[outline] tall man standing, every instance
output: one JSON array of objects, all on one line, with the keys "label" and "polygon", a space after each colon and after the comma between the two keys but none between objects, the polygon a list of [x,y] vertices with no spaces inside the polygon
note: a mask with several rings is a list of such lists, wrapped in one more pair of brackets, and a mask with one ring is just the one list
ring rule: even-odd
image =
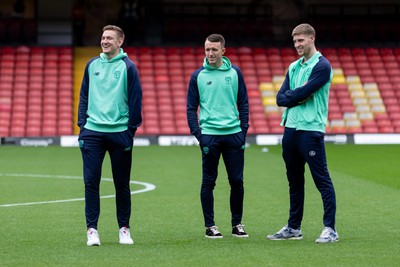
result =
[{"label": "tall man standing", "polygon": [[[203,66],[192,73],[189,84],[187,98],[187,117],[190,130],[199,142],[202,153],[202,172],[201,201],[206,230],[205,237],[210,238],[223,238],[214,221],[214,200],[213,193],[218,173],[218,166],[221,153],[224,161],[231,189],[230,200],[232,235],[236,237],[248,237],[241,223],[243,211],[244,188],[243,183],[244,157],[245,141],[248,128],[249,112],[247,89],[240,69],[232,64],[228,58],[223,56],[225,52],[225,40],[221,34],[212,34],[205,39],[205,57]],[[200,106],[200,114],[198,119],[197,111]]]},{"label": "tall man standing", "polygon": [[131,172],[133,140],[136,130],[141,124],[142,92],[138,72],[135,65],[121,47],[125,37],[121,28],[113,25],[104,26],[101,41],[102,53],[88,62],[86,66],[81,88],[78,116],[78,124],[80,128],[79,143],[82,155],[85,190],[85,210],[87,229],[87,246],[100,246],[100,241],[97,229],[100,212],[100,198],[99,191],[103,160],[107,151],[110,156],[113,177],[116,193],[117,220],[119,227],[119,244],[134,244],[130,234],[130,227],[129,223],[131,212],[130,176]]},{"label": "tall man standing", "polygon": [[324,212],[323,218],[324,228],[320,237],[316,239],[316,243],[325,243],[338,241],[339,237],[335,229],[335,223],[336,203],[335,192],[327,166],[324,139],[328,113],[328,105],[329,91],[333,75],[330,63],[315,47],[315,38],[316,34],[314,28],[308,24],[299,24],[292,32],[294,46],[301,58],[290,64],[286,77],[276,97],[278,106],[287,107],[282,117],[281,125],[285,127],[282,143],[283,154],[289,186],[290,200],[290,210],[288,224],[275,234],[266,236],[272,240],[295,239],[302,239],[302,233],[300,229],[303,216],[304,204],[305,162],[309,166],[314,182],[322,197]]}]

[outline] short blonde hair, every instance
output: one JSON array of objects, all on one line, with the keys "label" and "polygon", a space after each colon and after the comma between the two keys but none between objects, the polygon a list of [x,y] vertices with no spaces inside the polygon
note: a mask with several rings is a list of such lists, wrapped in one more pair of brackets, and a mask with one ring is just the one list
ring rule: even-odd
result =
[{"label": "short blonde hair", "polygon": [[310,24],[304,23],[295,27],[292,32],[292,36],[302,34],[309,35],[313,35],[315,38],[316,34],[315,30]]},{"label": "short blonde hair", "polygon": [[119,27],[114,25],[108,25],[103,27],[103,32],[107,30],[109,30],[116,31],[117,33],[118,38],[120,38],[124,39],[125,37],[123,30]]}]

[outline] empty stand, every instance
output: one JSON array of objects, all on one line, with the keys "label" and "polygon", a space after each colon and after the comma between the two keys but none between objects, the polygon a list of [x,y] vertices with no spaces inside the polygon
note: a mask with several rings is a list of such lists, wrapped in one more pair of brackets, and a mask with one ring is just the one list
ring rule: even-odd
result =
[{"label": "empty stand", "polygon": [[[3,62],[0,68],[0,78],[4,88],[1,88],[2,95],[9,91],[9,99],[10,103],[9,114],[6,118],[2,115],[2,124],[0,136],[12,136],[19,137],[54,136],[73,133],[72,120],[72,79],[71,75],[72,65],[72,47],[35,47],[21,46],[16,48],[6,47],[0,48],[0,57]],[[63,132],[59,126],[59,121],[65,114],[62,105],[68,106],[68,122],[64,124]],[[68,93],[58,93],[68,85]]]},{"label": "empty stand", "polygon": [[[0,47],[0,136],[51,136],[77,134],[75,110],[79,99],[79,90],[85,65],[90,58],[99,54],[99,48],[80,48],[62,47]],[[400,132],[400,48],[356,47],[327,48],[320,49],[332,64],[334,75],[330,92],[327,134],[366,133],[383,133]],[[143,91],[143,123],[136,135],[189,134],[186,116],[186,97],[188,84],[191,73],[202,65],[204,54],[203,47],[126,47],[125,50],[138,67]],[[284,128],[280,126],[283,109],[276,105],[276,94],[283,82],[287,66],[298,57],[293,48],[229,47],[226,53],[233,63],[241,68],[247,86],[250,110],[250,125],[249,134],[282,134]]]}]

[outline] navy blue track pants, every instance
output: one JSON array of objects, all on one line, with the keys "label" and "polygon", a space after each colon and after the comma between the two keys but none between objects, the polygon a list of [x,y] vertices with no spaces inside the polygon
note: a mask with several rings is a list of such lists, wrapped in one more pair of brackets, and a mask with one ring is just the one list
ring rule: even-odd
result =
[{"label": "navy blue track pants", "polygon": [[100,195],[99,191],[102,172],[102,164],[107,151],[110,157],[114,186],[116,193],[116,207],[117,219],[119,227],[130,227],[129,223],[131,212],[131,201],[130,178],[132,159],[132,154],[133,138],[129,135],[127,131],[115,133],[104,133],[83,129],[79,136],[79,141],[83,162],[83,172],[85,188],[85,207],[86,223],[88,228],[97,228],[98,221],[100,213]]},{"label": "navy blue track pants", "polygon": [[244,154],[245,134],[242,132],[230,135],[201,135],[200,140],[200,144],[202,151],[202,177],[201,192],[200,194],[202,207],[206,228],[215,225],[214,218],[214,199],[213,192],[218,174],[218,167],[221,154],[223,158],[231,189],[230,196],[231,222],[233,226],[241,223],[243,211],[244,189],[243,185],[244,181],[243,173],[244,169]]},{"label": "navy blue track pants", "polygon": [[305,163],[307,163],[316,187],[321,195],[324,209],[323,222],[325,226],[335,229],[336,202],[335,191],[328,171],[324,141],[324,133],[315,131],[306,131],[296,130],[292,128],[285,128],[282,142],[283,156],[286,165],[287,177],[289,183],[290,203],[290,210],[288,226],[294,229],[299,229],[303,218],[305,190],[304,188],[305,180],[304,174],[305,170]]}]

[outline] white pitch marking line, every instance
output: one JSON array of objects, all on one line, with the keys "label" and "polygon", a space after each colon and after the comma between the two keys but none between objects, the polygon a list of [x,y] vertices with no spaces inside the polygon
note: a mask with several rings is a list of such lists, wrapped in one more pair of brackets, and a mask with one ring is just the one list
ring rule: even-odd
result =
[{"label": "white pitch marking line", "polygon": [[[0,173],[0,176],[24,177],[42,178],[46,178],[69,179],[83,179],[82,177],[78,176],[55,175],[37,174],[24,174]],[[29,205],[49,204],[54,203],[61,203],[79,201],[84,201],[86,198],[73,198],[75,199],[57,200],[49,201],[31,202],[21,203],[5,204],[1,204],[0,207],[26,206]],[[131,195],[136,194],[142,193],[154,190],[156,187],[155,185],[148,183],[136,181],[130,181],[131,184],[136,184],[144,186],[144,188],[139,190],[131,191]],[[102,196],[99,198],[112,198],[116,195],[107,195],[106,196]],[[110,178],[102,178],[102,180],[107,181],[114,181]]]}]

